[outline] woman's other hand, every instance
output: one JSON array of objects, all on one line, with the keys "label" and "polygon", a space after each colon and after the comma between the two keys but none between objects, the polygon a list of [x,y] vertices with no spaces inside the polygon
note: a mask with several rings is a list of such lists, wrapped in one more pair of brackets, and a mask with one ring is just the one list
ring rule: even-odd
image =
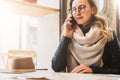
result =
[{"label": "woman's other hand", "polygon": [[71,72],[72,73],[92,73],[93,72],[91,68],[85,65],[82,64],[74,68]]}]

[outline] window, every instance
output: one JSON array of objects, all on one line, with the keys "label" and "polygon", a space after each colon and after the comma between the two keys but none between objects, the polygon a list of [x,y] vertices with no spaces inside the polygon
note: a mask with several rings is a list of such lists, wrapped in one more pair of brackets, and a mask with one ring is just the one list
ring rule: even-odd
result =
[{"label": "window", "polygon": [[96,0],[96,3],[98,7],[98,11],[99,13],[102,12],[105,6],[104,3],[105,5],[105,0]]},{"label": "window", "polygon": [[[49,11],[45,10],[47,14],[47,15],[42,16],[38,16],[38,13],[33,15],[37,15],[37,17],[35,16],[25,15],[21,14],[17,14],[11,11],[7,10],[5,10],[3,6],[1,9],[1,3],[0,6],[0,54],[3,54],[8,52],[8,50],[12,50],[17,49],[24,50],[28,49],[29,50],[35,50],[37,54],[37,68],[48,68],[52,67],[50,65],[51,59],[55,51],[59,41],[59,11],[54,13],[53,14],[54,10],[56,9],[49,9],[52,10],[53,10],[53,12],[51,11],[48,15]],[[37,11],[41,13],[42,14],[44,14],[44,11],[38,11],[39,10],[44,10],[42,8],[38,6],[32,5],[32,7],[31,9],[35,9],[35,11]],[[26,5],[22,4],[22,6],[26,6],[28,5],[30,9],[30,7],[30,5],[28,4]],[[12,5],[11,9],[14,8]],[[31,14],[31,11],[29,9],[28,13],[30,11]],[[0,67],[1,69],[1,65],[0,63]],[[52,3],[55,4],[57,3]],[[10,8],[5,8],[8,9]],[[17,3],[19,3],[18,1]],[[19,13],[19,10],[18,11]]]}]

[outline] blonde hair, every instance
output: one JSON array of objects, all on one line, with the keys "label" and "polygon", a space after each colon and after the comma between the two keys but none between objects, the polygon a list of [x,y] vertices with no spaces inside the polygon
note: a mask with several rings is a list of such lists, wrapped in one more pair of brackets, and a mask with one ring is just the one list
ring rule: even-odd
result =
[{"label": "blonde hair", "polygon": [[104,38],[108,40],[106,41],[110,41],[113,40],[113,35],[111,30],[106,24],[105,19],[102,18],[98,16],[94,16],[94,19],[92,24],[90,24],[94,27],[99,27],[101,29],[101,33],[104,37]]}]

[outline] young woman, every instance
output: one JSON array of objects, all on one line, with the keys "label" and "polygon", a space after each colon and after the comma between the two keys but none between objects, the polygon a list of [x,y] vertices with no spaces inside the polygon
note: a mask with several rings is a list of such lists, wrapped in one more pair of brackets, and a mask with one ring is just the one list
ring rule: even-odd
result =
[{"label": "young woman", "polygon": [[[114,68],[112,67],[111,66],[111,62],[110,62],[106,64],[105,58],[101,56],[104,56],[109,55],[109,61],[110,60],[112,59],[110,55],[111,55],[116,52],[118,55],[118,53],[120,54],[119,50],[119,46],[112,43],[116,43],[116,38],[113,38],[113,34],[111,30],[106,25],[104,20],[96,15],[97,13],[97,9],[96,5],[93,0],[72,0],[71,3],[70,10],[71,14],[67,17],[64,24],[63,25],[63,30],[62,34],[63,36],[61,41],[52,60],[52,66],[53,70],[58,71],[63,71],[66,67],[66,71],[68,72],[83,73],[120,73],[119,70],[116,71],[115,72],[116,68],[111,70],[113,71],[108,70],[108,72],[104,70],[106,70],[106,66],[110,68]],[[77,24],[75,24],[72,29],[71,27],[72,23],[71,22],[73,16]],[[112,48],[110,46],[115,47],[108,55],[108,53],[105,49],[108,48]],[[114,63],[118,64],[120,62],[116,59],[112,61],[117,61]],[[113,45],[110,45],[107,47],[108,43]],[[120,69],[120,66],[119,67]],[[118,67],[117,68],[118,70]]]}]

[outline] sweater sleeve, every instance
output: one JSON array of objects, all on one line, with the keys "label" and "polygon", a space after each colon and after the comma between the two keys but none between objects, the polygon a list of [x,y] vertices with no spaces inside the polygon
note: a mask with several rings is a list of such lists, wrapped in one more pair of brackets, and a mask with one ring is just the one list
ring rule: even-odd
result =
[{"label": "sweater sleeve", "polygon": [[67,62],[67,57],[66,56],[68,48],[69,43],[71,39],[63,36],[61,40],[55,53],[52,59],[52,68],[55,72],[59,72],[65,69]]},{"label": "sweater sleeve", "polygon": [[91,68],[93,69],[93,73],[106,74],[120,74],[120,69],[118,68],[108,68],[104,67],[100,68],[101,67],[92,66]]},{"label": "sweater sleeve", "polygon": [[[105,50],[106,53],[103,54],[106,54],[107,52],[107,55],[104,55],[104,59],[102,60],[105,60],[104,66],[100,68],[101,67],[91,66],[92,70],[93,68],[93,73],[100,73],[113,74],[120,74],[120,49],[119,45],[120,47],[119,42],[116,35],[115,36],[115,32],[114,34],[113,32],[114,40],[110,42],[106,45]],[[111,60],[109,60],[108,56],[111,55]]]}]

